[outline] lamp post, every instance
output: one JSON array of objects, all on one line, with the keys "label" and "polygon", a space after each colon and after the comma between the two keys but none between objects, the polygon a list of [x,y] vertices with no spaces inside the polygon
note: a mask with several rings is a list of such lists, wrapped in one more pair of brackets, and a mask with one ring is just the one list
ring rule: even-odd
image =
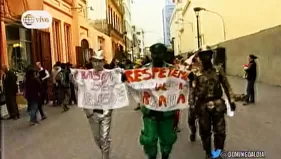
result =
[{"label": "lamp post", "polygon": [[[198,16],[200,11],[204,11],[215,14],[220,17],[221,21],[222,19],[223,27],[223,32],[224,40],[226,40],[226,35],[225,22],[222,16],[223,15],[221,15],[218,13],[210,10],[204,9],[206,8],[197,7],[193,9],[195,10],[193,11],[197,12],[196,17],[198,13]],[[198,19],[197,20],[198,22]]]},{"label": "lamp post", "polygon": [[201,40],[200,33],[199,18],[199,12],[203,9],[199,7],[195,7],[197,8],[194,8],[195,15],[196,15],[197,29],[197,36],[198,48],[202,47],[201,46]]}]

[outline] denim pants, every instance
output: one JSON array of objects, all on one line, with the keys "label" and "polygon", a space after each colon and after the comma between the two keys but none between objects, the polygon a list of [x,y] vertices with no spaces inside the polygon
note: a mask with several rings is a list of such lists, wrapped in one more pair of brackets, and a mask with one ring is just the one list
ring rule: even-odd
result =
[{"label": "denim pants", "polygon": [[30,122],[37,122],[37,115],[38,107],[39,103],[36,101],[28,101],[29,112],[30,118]]}]

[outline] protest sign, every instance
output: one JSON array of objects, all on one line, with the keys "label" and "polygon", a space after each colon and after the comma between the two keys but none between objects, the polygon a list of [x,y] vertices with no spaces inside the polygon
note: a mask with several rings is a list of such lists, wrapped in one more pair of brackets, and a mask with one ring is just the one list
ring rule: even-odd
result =
[{"label": "protest sign", "polygon": [[118,69],[109,70],[97,71],[93,69],[89,70],[79,69],[72,69],[71,71],[73,75],[74,80],[78,87],[78,107],[90,109],[100,109],[104,110],[113,109],[124,107],[129,105],[129,100],[127,94],[127,90],[125,84],[121,80],[122,70],[117,68]]},{"label": "protest sign", "polygon": [[130,89],[130,91],[136,101],[144,105],[148,108],[153,110],[162,111],[167,111],[179,109],[183,109],[188,107],[188,101],[187,97],[188,93],[188,72],[179,70],[172,68],[139,68],[141,69],[127,70],[126,69],[125,74],[127,79],[127,83]]}]

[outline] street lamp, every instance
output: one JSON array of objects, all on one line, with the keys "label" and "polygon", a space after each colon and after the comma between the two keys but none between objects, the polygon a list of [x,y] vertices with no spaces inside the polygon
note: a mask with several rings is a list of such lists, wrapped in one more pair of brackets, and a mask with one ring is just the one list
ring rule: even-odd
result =
[{"label": "street lamp", "polygon": [[204,8],[197,7],[195,8],[194,9],[195,15],[196,15],[197,29],[197,36],[198,48],[202,47],[201,46],[200,39],[200,34],[199,19],[199,12]]},{"label": "street lamp", "polygon": [[221,21],[222,19],[223,26],[223,30],[224,40],[226,40],[226,35],[225,22],[222,16],[223,15],[221,15],[218,13],[210,10],[204,9],[206,8],[197,7],[195,9],[194,7],[194,12],[196,10],[198,13],[198,15],[200,11],[204,11],[215,14],[220,17]]}]

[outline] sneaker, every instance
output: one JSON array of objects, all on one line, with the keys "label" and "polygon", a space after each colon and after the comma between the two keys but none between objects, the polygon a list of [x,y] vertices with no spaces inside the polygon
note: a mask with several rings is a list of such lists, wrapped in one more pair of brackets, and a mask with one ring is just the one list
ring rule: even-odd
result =
[{"label": "sneaker", "polygon": [[134,109],[136,111],[140,110],[140,106],[139,106]]},{"label": "sneaker", "polygon": [[43,120],[47,119],[47,116],[43,116],[41,120]]},{"label": "sneaker", "polygon": [[190,137],[190,141],[192,142],[196,141],[196,135],[195,134],[191,134]]}]

